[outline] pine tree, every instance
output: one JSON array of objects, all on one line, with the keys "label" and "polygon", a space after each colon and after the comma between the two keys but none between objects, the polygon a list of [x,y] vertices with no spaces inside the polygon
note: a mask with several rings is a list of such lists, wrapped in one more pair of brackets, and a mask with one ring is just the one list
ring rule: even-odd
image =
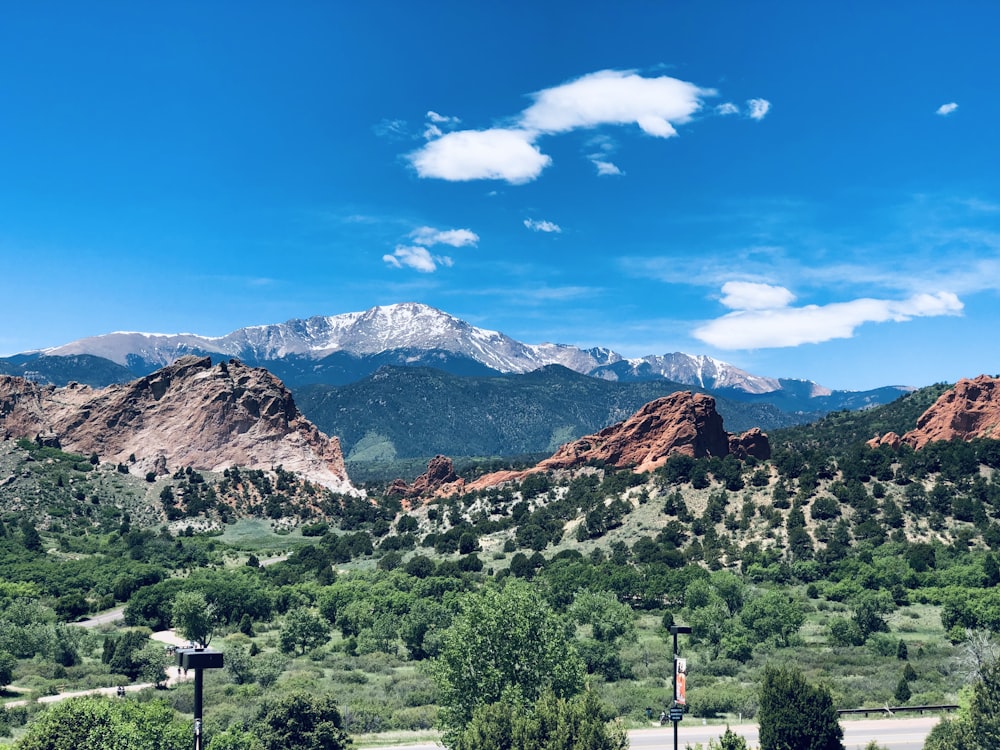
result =
[{"label": "pine tree", "polygon": [[900,678],[895,691],[894,697],[897,704],[904,704],[910,700],[912,693],[905,676]]},{"label": "pine tree", "polygon": [[809,684],[798,670],[781,668],[766,667],[760,698],[760,720],[759,737],[761,750],[845,750],[842,741],[843,734],[830,693],[826,688]]}]

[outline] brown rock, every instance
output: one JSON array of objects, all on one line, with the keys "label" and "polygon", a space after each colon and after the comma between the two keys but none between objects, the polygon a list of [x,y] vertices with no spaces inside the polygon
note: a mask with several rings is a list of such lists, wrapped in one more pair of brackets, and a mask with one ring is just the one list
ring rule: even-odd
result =
[{"label": "brown rock", "polygon": [[751,430],[736,438],[724,431],[722,418],[716,411],[714,398],[704,394],[682,391],[650,402],[627,420],[563,446],[552,456],[530,469],[519,472],[500,472],[483,476],[470,483],[466,490],[481,489],[520,480],[532,473],[577,468],[592,462],[601,462],[619,468],[631,467],[637,472],[649,472],[663,465],[672,454],[684,454],[694,457],[727,455],[732,447],[738,456],[770,457],[770,449],[767,436],[758,429]]},{"label": "brown rock", "polygon": [[41,387],[23,379],[0,376],[0,432],[11,437],[34,437],[40,433],[55,434],[64,450],[87,454],[96,453],[104,461],[122,463],[135,453],[137,471],[163,471],[166,465],[218,472],[233,465],[266,470],[279,466],[339,492],[354,492],[347,476],[338,439],[325,436],[297,410],[290,393],[280,381],[265,370],[246,366],[234,360],[213,367],[209,357],[187,356],[169,366],[130,383],[96,390],[74,383],[63,388]]},{"label": "brown rock", "polygon": [[753,428],[738,436],[729,436],[729,453],[742,460],[752,457],[765,461],[771,457],[771,450],[767,436],[758,428]]},{"label": "brown rock", "polygon": [[887,445],[893,449],[898,448],[902,442],[902,438],[896,433],[891,431],[881,436],[877,435],[865,443],[872,448],[876,448],[882,445]]},{"label": "brown rock", "polygon": [[933,441],[961,440],[965,441],[977,438],[1000,438],[1000,379],[982,375],[974,379],[962,379],[950,390],[941,395],[938,399],[918,420],[916,428],[903,435],[902,441],[918,449]]},{"label": "brown rock", "polygon": [[704,394],[681,391],[648,403],[627,420],[563,446],[552,457],[539,464],[546,469],[568,468],[592,461],[601,461],[619,468],[631,466],[638,472],[652,471],[662,465],[672,453],[683,453],[694,457],[709,456],[725,456],[729,451],[729,437],[723,428],[722,417],[715,411],[715,399]]},{"label": "brown rock", "polygon": [[395,496],[410,499],[420,497],[431,497],[441,494],[452,494],[463,491],[466,481],[455,473],[452,459],[439,455],[430,460],[427,471],[415,479],[413,483],[409,485],[402,479],[395,479],[386,493],[390,496]]}]

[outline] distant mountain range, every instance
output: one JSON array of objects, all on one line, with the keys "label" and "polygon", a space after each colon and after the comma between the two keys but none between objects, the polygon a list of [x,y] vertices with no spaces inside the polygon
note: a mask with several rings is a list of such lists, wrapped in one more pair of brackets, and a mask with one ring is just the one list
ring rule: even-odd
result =
[{"label": "distant mountain range", "polygon": [[[90,337],[52,348],[0,358],[0,372],[60,386],[73,382],[99,387],[141,378],[187,355],[209,356],[216,362],[235,358],[247,365],[266,368],[291,390],[305,415],[327,433],[341,437],[346,455],[382,454],[389,432],[412,431],[414,439],[390,439],[395,455],[429,455],[440,450],[430,444],[451,445],[470,423],[482,437],[464,445],[503,454],[552,450],[553,441],[574,439],[623,418],[649,400],[686,387],[716,395],[729,429],[769,428],[801,423],[835,410],[864,408],[892,401],[913,389],[894,385],[863,392],[833,391],[813,382],[755,375],[707,356],[673,353],[629,359],[607,348],[584,349],[564,344],[525,344],[496,331],[479,328],[437,309],[414,303],[402,303],[351,313],[242,328],[224,336],[119,332]],[[440,415],[432,413],[431,405],[455,416],[449,428]],[[511,426],[507,433],[496,425],[501,422]],[[372,451],[362,442],[368,435]]]}]

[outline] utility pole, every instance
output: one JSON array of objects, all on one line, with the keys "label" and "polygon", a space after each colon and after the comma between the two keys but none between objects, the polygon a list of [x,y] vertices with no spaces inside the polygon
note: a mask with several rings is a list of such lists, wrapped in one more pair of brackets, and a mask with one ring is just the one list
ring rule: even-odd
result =
[{"label": "utility pole", "polygon": [[[678,663],[679,659],[678,634],[689,634],[693,631],[690,626],[676,625],[671,625],[669,630],[673,637],[673,691],[669,716],[673,724],[674,750],[678,750],[678,724],[683,718],[684,705],[686,704],[686,690],[684,695],[678,695]],[[685,689],[686,687],[686,675],[685,677]],[[680,697],[681,702],[677,701]]]}]

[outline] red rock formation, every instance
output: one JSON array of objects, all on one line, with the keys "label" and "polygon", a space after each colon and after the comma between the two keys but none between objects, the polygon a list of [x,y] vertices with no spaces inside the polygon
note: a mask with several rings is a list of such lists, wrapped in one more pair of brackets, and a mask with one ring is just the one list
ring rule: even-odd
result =
[{"label": "red rock formation", "polygon": [[618,468],[632,467],[636,472],[649,472],[663,465],[672,454],[684,454],[694,457],[727,455],[731,449],[739,456],[770,457],[770,450],[766,435],[756,428],[736,438],[723,430],[722,418],[715,409],[715,399],[708,395],[683,391],[650,402],[627,420],[563,446],[552,456],[530,469],[519,472],[499,472],[478,478],[467,486],[467,490],[480,489],[522,479],[530,474],[546,471],[577,468],[592,462],[602,462]]},{"label": "red rock formation", "polygon": [[770,459],[771,451],[767,435],[758,428],[753,428],[738,436],[730,435],[729,440],[729,453],[742,460],[752,457],[762,460]]},{"label": "red rock formation", "polygon": [[982,375],[974,379],[962,379],[950,390],[941,395],[938,399],[918,420],[916,428],[903,435],[902,441],[918,449],[932,441],[961,440],[966,441],[977,437],[1000,439],[1000,379]]},{"label": "red rock formation", "polygon": [[95,389],[73,383],[63,388],[43,387],[22,379],[0,376],[0,435],[33,438],[40,433],[54,433],[65,450],[87,454],[96,453],[104,461],[123,463],[134,453],[138,471],[163,469],[163,461],[173,469],[189,466],[199,470],[220,471],[233,465],[262,469],[282,467],[338,491],[354,491],[347,476],[338,439],[325,436],[297,410],[289,390],[265,369],[250,368],[234,360],[213,367],[209,357],[187,356],[150,375],[127,384]]},{"label": "red rock formation", "polygon": [[439,455],[429,461],[427,471],[415,479],[413,483],[408,486],[403,479],[396,479],[388,489],[387,495],[410,499],[418,497],[431,497],[441,494],[454,494],[462,491],[465,486],[465,481],[455,473],[452,459]]},{"label": "red rock formation", "polygon": [[729,435],[724,431],[722,417],[715,411],[715,400],[710,396],[681,391],[648,403],[629,419],[563,446],[551,457],[540,464],[545,470],[567,468],[593,461],[602,461],[616,467],[633,466],[637,472],[646,472],[659,468],[672,453],[681,453],[696,457],[709,455],[724,456],[729,452]]},{"label": "red rock formation", "polygon": [[892,431],[880,436],[878,435],[869,440],[865,444],[872,448],[877,448],[882,445],[887,445],[893,449],[898,448],[902,442],[902,438],[896,433]]}]

